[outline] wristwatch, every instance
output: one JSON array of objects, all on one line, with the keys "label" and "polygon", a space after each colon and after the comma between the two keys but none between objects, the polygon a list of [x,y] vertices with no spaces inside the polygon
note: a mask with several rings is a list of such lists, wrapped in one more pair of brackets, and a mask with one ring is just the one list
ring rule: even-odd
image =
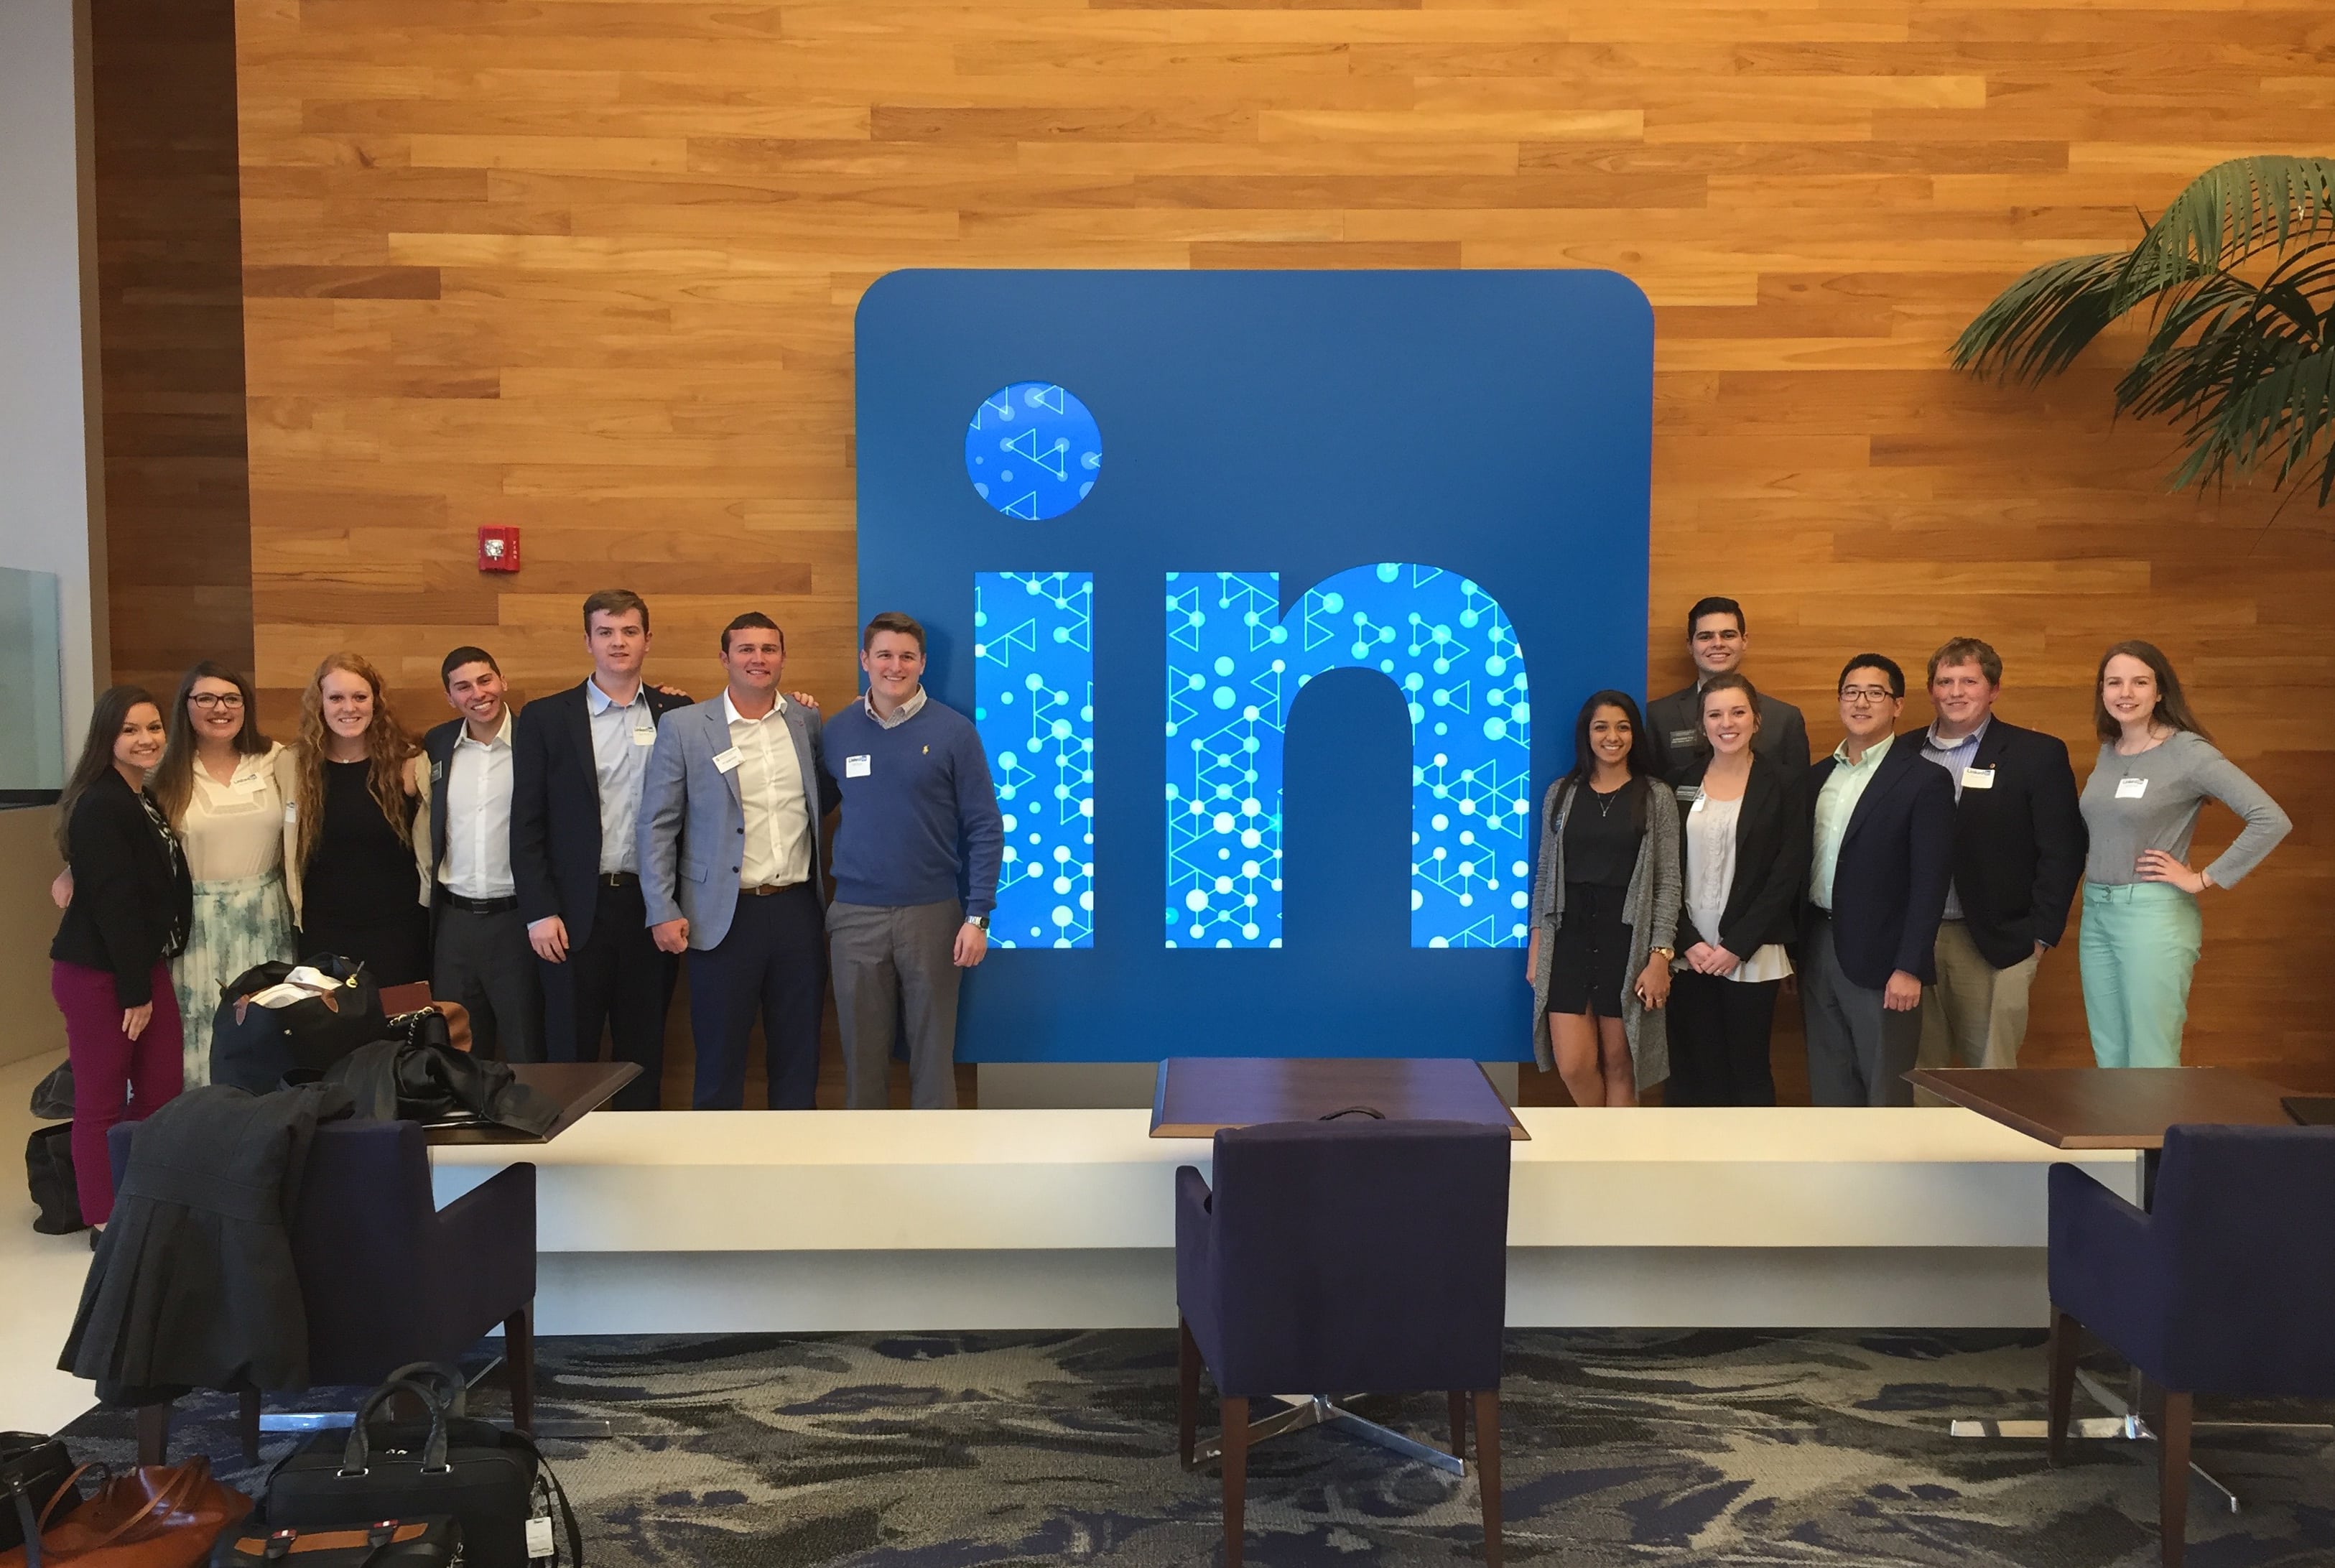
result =
[{"label": "wristwatch", "polygon": [[966,915],[965,924],[972,925],[986,933],[990,927],[990,915]]},{"label": "wristwatch", "polygon": [[1665,961],[1673,961],[1676,956],[1675,951],[1671,947],[1657,945],[1650,949],[1651,953],[1659,955]]}]

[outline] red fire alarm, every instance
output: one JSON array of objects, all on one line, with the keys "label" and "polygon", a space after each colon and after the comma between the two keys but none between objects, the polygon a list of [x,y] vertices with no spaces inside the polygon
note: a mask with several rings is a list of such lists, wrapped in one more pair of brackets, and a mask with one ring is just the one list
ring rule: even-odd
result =
[{"label": "red fire alarm", "polygon": [[482,572],[517,572],[520,566],[519,529],[516,527],[480,527],[478,531],[478,568]]}]

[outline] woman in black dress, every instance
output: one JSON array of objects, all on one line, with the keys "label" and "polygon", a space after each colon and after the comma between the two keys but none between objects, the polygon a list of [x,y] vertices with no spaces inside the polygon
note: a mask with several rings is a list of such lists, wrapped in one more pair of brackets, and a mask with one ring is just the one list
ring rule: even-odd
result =
[{"label": "woman in black dress", "polygon": [[1586,700],[1577,718],[1574,768],[1550,788],[1545,803],[1528,970],[1535,987],[1536,1056],[1544,1070],[1555,1066],[1577,1106],[1635,1106],[1641,1090],[1668,1075],[1663,1014],[1680,901],[1676,805],[1652,774],[1651,744],[1633,698],[1619,691],[1602,691]]},{"label": "woman in black dress", "polygon": [[360,655],[340,652],[321,663],[305,692],[296,760],[296,794],[287,821],[287,875],[303,957],[336,954],[361,961],[380,987],[428,980],[428,919],[414,847],[413,825],[419,803],[414,746],[393,717],[378,672]]}]

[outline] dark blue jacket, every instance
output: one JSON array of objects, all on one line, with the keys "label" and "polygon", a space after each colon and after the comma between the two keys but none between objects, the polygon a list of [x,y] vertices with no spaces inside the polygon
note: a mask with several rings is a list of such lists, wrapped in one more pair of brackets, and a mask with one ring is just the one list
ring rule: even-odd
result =
[{"label": "dark blue jacket", "polygon": [[[1892,973],[1902,970],[1930,984],[1935,982],[1934,944],[1952,876],[1955,809],[1953,788],[1944,770],[1922,757],[1920,732],[1898,734],[1861,798],[1846,828],[1833,879],[1832,936],[1837,961],[1851,982],[1875,991],[1885,986]],[[1817,801],[1837,761],[1828,755],[1809,771],[1807,798],[1812,829]]]}]

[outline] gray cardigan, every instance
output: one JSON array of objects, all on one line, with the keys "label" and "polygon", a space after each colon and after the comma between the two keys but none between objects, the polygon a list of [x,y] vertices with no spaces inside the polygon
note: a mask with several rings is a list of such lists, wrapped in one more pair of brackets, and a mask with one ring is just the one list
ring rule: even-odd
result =
[{"label": "gray cardigan", "polygon": [[[1643,1007],[1633,985],[1655,946],[1673,947],[1681,899],[1680,818],[1674,793],[1659,782],[1648,792],[1645,830],[1624,901],[1624,917],[1632,929],[1623,1018],[1639,1090],[1667,1079],[1669,1072],[1665,1011]],[[1535,1059],[1544,1071],[1553,1068],[1553,1054],[1545,1022],[1555,940],[1563,922],[1565,904],[1564,828],[1574,799],[1567,778],[1550,786],[1538,818],[1543,828],[1532,918],[1539,939],[1532,975]]]}]

